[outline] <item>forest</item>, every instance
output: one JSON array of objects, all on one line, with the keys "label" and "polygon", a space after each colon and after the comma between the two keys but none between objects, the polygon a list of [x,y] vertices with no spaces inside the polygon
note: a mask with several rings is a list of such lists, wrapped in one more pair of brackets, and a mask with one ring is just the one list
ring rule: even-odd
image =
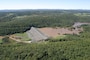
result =
[{"label": "forest", "polygon": [[73,11],[69,12],[71,11],[65,11],[51,10],[52,11],[48,10],[39,10],[31,11],[33,10],[29,11],[25,10],[27,11],[17,11],[5,12],[1,12],[0,17],[0,35],[10,35],[11,34],[24,32],[30,29],[30,27],[33,27],[31,26],[36,27],[57,27],[55,26],[62,27],[67,27],[71,26],[76,22],[90,22],[90,16],[89,18],[90,13],[86,13],[89,11],[85,12],[83,11],[82,13],[82,11],[78,13],[78,11],[74,12],[76,11],[71,12]]},{"label": "forest", "polygon": [[90,60],[90,25],[86,25],[82,26],[84,29],[84,31],[79,34],[81,35],[74,35],[76,34],[70,35],[66,35],[66,37],[65,38],[57,39],[48,39],[48,40],[44,42],[34,43],[29,44],[17,42],[12,40],[8,38],[7,35],[12,35],[12,34],[25,32],[31,28],[32,26],[35,27],[70,27],[76,22],[86,22],[90,23],[90,11],[88,10],[50,10],[46,9],[48,10],[12,10],[4,11],[0,11],[0,36],[6,36],[5,38],[2,38],[2,42],[0,41],[1,42],[0,45],[0,60]]}]

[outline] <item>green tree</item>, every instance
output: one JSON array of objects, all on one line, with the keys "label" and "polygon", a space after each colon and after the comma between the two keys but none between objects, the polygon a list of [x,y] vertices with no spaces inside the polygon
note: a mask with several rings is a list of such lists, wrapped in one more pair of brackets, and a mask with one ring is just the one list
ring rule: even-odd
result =
[{"label": "green tree", "polygon": [[10,41],[9,42],[9,37],[4,37],[3,39],[2,37],[2,42],[5,43],[9,43]]}]

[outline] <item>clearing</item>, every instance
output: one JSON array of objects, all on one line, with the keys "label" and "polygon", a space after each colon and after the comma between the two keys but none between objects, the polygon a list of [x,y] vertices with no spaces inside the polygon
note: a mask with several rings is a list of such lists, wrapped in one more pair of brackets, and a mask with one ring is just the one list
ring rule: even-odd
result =
[{"label": "clearing", "polygon": [[22,41],[30,41],[31,40],[26,33],[27,32],[23,33],[17,33],[10,36],[16,39],[18,39]]},{"label": "clearing", "polygon": [[46,28],[38,28],[40,31],[50,37],[56,37],[60,35],[71,34],[77,34],[78,35],[82,30],[82,28],[80,28],[77,30],[73,29],[71,30],[68,28],[62,28],[58,27],[54,28],[48,27],[44,27]]}]

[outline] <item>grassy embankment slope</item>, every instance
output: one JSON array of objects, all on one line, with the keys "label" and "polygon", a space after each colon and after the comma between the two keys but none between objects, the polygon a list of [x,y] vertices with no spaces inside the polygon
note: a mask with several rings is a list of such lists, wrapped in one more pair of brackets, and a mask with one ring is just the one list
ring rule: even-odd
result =
[{"label": "grassy embankment slope", "polygon": [[23,33],[17,33],[12,35],[14,36],[22,38],[19,40],[24,41],[30,41],[32,39],[29,38],[27,33],[25,32]]}]

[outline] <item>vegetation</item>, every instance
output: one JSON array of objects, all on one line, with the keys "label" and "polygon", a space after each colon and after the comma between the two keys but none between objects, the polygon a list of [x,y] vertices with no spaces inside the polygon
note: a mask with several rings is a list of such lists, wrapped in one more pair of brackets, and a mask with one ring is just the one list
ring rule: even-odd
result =
[{"label": "vegetation", "polygon": [[16,42],[8,38],[10,37],[6,36],[0,39],[0,44],[5,44],[16,43]]},{"label": "vegetation", "polygon": [[[38,43],[24,44],[26,43],[18,43],[20,42],[16,43],[15,41],[11,40],[7,37],[3,38],[2,41],[6,42],[2,44],[0,44],[0,60],[90,60],[90,26],[86,25],[81,27],[85,28],[84,29],[84,31],[79,34],[81,35],[66,35],[61,37],[63,38],[56,37],[56,39],[50,39],[46,42]],[[76,10],[78,11],[74,10],[73,11],[71,10],[59,10],[61,11],[57,10],[34,10],[30,11],[26,10],[28,11],[18,11],[0,12],[1,13],[0,16],[0,35],[7,35],[15,33],[19,33],[15,35],[26,37],[25,36],[25,34],[21,33],[20,35],[19,32],[24,32],[28,30],[31,26],[40,27],[45,27],[50,26],[48,27],[53,27],[57,26],[64,27],[72,26],[74,24],[72,23],[79,22],[90,22],[90,17],[88,16],[77,16],[74,14],[83,13],[90,13],[90,11],[86,10],[88,11]],[[9,41],[9,43],[5,43],[8,41]],[[5,18],[7,19],[5,21],[4,17]],[[11,16],[13,15],[13,17],[9,17]],[[8,18],[5,17],[6,15]],[[4,18],[2,18],[3,16]],[[14,14],[11,14],[12,13]],[[11,19],[8,19],[9,18]]]},{"label": "vegetation", "polygon": [[0,59],[3,60],[13,60],[11,59],[16,60],[59,60],[57,59],[62,60],[89,60],[90,58],[90,51],[89,53],[90,49],[90,40],[86,40],[88,39],[84,40],[72,41],[54,42],[56,43],[44,43],[46,44],[42,43],[30,44],[21,44],[23,43],[19,44],[21,43],[16,44],[12,44],[4,45],[6,44],[0,45]]},{"label": "vegetation", "polygon": [[[37,27],[56,27],[57,26],[62,27],[66,27],[70,26],[68,27],[72,26],[75,22],[90,22],[89,18],[90,20],[90,17],[88,16],[78,16],[74,15],[79,13],[76,13],[79,11],[72,11],[74,12],[70,11],[72,12],[68,11],[70,12],[66,11],[67,12],[60,10],[62,11],[56,10],[39,10],[41,11],[37,10],[35,11],[21,11],[15,12],[17,11],[0,13],[3,15],[0,15],[0,35],[8,35],[16,33],[21,33],[26,31],[30,29],[32,26]],[[81,13],[85,13],[83,10]],[[86,13],[87,15],[87,12]]]},{"label": "vegetation", "polygon": [[9,42],[9,37],[4,37],[3,39],[2,37],[2,42],[5,43],[9,43],[10,41]]},{"label": "vegetation", "polygon": [[0,39],[0,45],[2,43],[2,39]]},{"label": "vegetation", "polygon": [[29,38],[27,33],[26,32],[24,33],[19,33],[13,34],[14,36],[22,38],[19,40],[26,41],[30,41],[32,39]]},{"label": "vegetation", "polygon": [[58,36],[53,38],[50,38],[46,41],[52,42],[56,42],[65,41],[65,37],[66,39],[67,35],[60,35],[62,36]]}]

